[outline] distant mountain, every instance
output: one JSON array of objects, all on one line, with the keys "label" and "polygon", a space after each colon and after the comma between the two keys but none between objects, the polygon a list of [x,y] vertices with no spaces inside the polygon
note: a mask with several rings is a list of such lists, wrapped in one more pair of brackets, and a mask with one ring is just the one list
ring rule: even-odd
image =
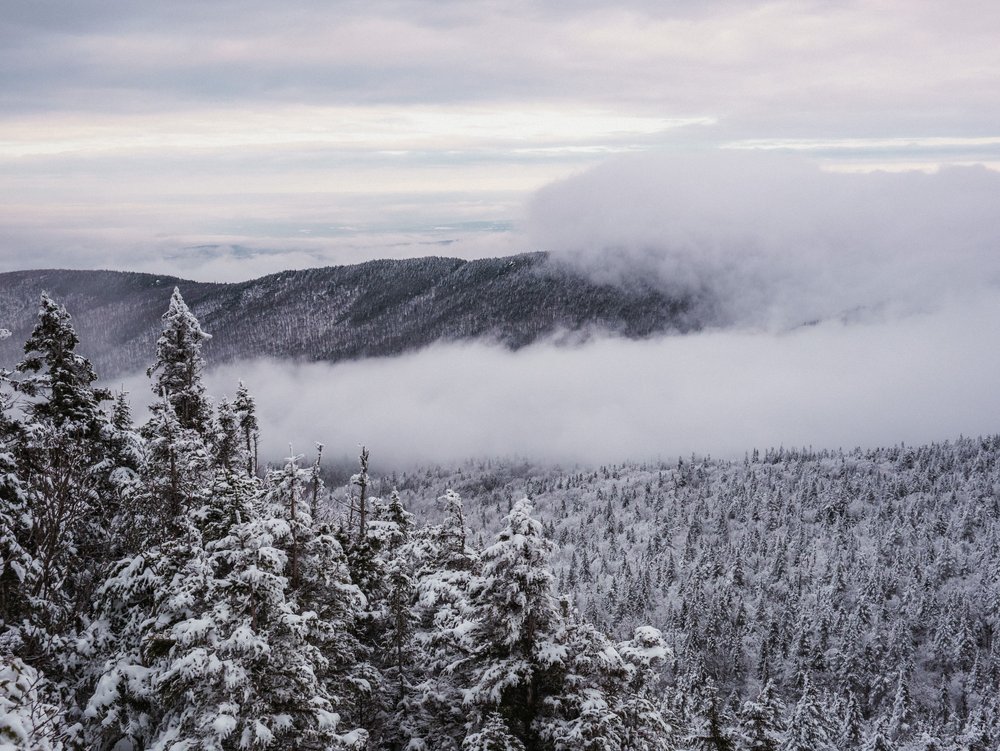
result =
[{"label": "distant mountain", "polygon": [[0,343],[0,366],[10,367],[19,360],[21,346],[31,331],[43,289],[68,308],[82,342],[79,350],[90,358],[101,375],[109,377],[143,368],[152,361],[155,340],[173,287],[177,286],[212,338],[203,351],[210,364],[256,356],[328,361],[400,354],[439,341],[488,339],[515,349],[561,331],[584,335],[600,330],[636,339],[663,332],[685,332],[705,324],[698,314],[705,307],[692,295],[670,295],[655,285],[638,282],[625,286],[599,283],[541,253],[471,261],[437,257],[403,260],[378,260],[355,265],[284,272],[241,283],[205,283],[132,272],[51,270],[0,273],[0,326],[12,330],[13,336]]}]

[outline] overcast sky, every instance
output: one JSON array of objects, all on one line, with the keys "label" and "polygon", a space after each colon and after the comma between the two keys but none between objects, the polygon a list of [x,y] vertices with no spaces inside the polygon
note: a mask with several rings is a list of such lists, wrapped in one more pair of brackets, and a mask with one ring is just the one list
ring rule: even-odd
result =
[{"label": "overcast sky", "polygon": [[0,17],[0,269],[52,266],[135,268],[217,279],[243,278],[278,269],[391,255],[494,255],[531,249],[536,237],[524,234],[525,205],[535,190],[624,152],[700,153],[746,148],[796,151],[836,170],[932,169],[941,164],[1000,164],[1000,4],[990,0],[903,0],[754,2],[433,0],[172,2],[12,0]]}]

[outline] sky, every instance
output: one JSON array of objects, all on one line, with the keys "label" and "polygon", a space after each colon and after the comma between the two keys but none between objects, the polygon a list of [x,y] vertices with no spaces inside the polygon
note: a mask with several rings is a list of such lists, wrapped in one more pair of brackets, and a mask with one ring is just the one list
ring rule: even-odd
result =
[{"label": "sky", "polygon": [[[333,458],[349,458],[363,442],[387,464],[457,461],[469,455],[508,455],[591,463],[705,453],[738,457],[753,447],[885,445],[996,431],[1000,310],[1000,4],[992,0],[788,0],[575,0],[344,0],[169,2],[8,0],[0,17],[0,270],[48,267],[131,269],[212,281],[243,280],[276,271],[389,257],[444,255],[471,258],[541,250],[602,280],[658,279],[668,287],[707,291],[725,325],[695,335],[634,342],[599,336],[573,348],[542,342],[514,353],[482,343],[441,345],[400,357],[330,365],[249,360],[212,369],[207,382],[217,400],[243,379],[259,401],[267,453],[273,458],[323,442]],[[149,396],[148,381],[140,373],[124,382],[139,405]]]},{"label": "sky", "polygon": [[906,0],[741,2],[442,0],[167,2],[9,0],[0,20],[0,270],[45,266],[126,268],[230,281],[281,269],[393,256],[448,255],[475,257],[544,249],[528,218],[536,191],[621,155],[687,155],[750,150],[804,155],[830,171],[933,170],[944,164],[1000,165],[1000,5],[990,0]]}]

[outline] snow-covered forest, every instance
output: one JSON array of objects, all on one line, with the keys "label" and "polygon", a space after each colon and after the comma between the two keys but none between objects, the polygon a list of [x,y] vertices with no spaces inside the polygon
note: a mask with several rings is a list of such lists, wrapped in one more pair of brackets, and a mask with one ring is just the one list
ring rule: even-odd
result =
[{"label": "snow-covered forest", "polygon": [[244,384],[233,384],[233,398],[211,402],[202,383],[204,330],[175,291],[149,362],[154,402],[147,415],[133,415],[126,395],[103,392],[63,307],[45,295],[21,361],[0,376],[0,749],[407,749],[411,751],[575,749],[996,750],[1000,733],[1000,436],[866,451],[754,451],[739,463],[692,457],[666,463],[565,469],[496,460],[381,477],[370,468],[367,449],[346,488],[325,485],[320,452],[268,468],[258,461],[255,400]]}]

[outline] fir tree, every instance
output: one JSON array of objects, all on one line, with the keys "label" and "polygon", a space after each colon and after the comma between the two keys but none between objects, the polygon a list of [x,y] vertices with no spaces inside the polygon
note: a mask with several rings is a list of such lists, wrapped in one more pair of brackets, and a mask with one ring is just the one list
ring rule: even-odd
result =
[{"label": "fir tree", "polygon": [[490,713],[484,721],[482,729],[466,737],[461,746],[462,751],[525,751],[526,747],[518,738],[511,733],[502,717],[496,713]]},{"label": "fir tree", "polygon": [[[14,451],[21,425],[10,416],[11,402],[9,393],[0,391],[0,635],[12,640],[12,631],[27,613],[27,604],[24,587],[33,559],[26,548],[30,539],[32,523],[27,496],[18,473]],[[0,370],[0,389],[6,377],[4,372]]]},{"label": "fir tree", "polygon": [[[243,472],[247,462],[244,446],[240,433],[239,424],[239,418],[233,406],[227,399],[223,398],[218,404],[214,435],[211,442],[214,466],[219,470],[230,472],[238,471]],[[253,473],[245,473],[252,477]]]},{"label": "fir tree", "polygon": [[24,573],[23,594],[27,617],[22,621],[21,635],[30,643],[26,648],[34,660],[45,659],[49,679],[68,670],[66,642],[70,642],[90,611],[90,594],[98,584],[109,555],[108,534],[117,511],[116,500],[106,491],[109,467],[106,420],[99,405],[108,395],[93,386],[96,376],[89,362],[75,351],[78,340],[67,311],[43,293],[37,323],[24,346],[25,356],[15,369],[22,377],[13,384],[15,389],[28,397],[23,424],[11,432],[11,421],[5,417],[8,445],[14,456],[19,484],[8,477],[8,503],[20,492],[28,505],[20,521],[30,524],[30,533],[20,544],[32,561]]},{"label": "fir tree", "polygon": [[761,689],[755,699],[746,701],[742,704],[739,714],[739,734],[736,746],[741,751],[779,751],[784,735],[784,726],[783,717],[785,708],[775,693],[773,684],[769,681]]},{"label": "fir tree", "polygon": [[150,378],[155,377],[152,389],[160,400],[166,400],[182,428],[194,430],[203,437],[207,436],[211,421],[211,411],[202,381],[204,362],[201,355],[202,344],[211,337],[203,331],[199,322],[189,309],[177,288],[175,288],[167,311],[163,316],[163,329],[156,346],[156,362],[146,371]]},{"label": "fir tree", "polygon": [[881,722],[876,722],[868,734],[862,746],[863,751],[896,751],[896,746],[885,731]]},{"label": "fir tree", "polygon": [[796,705],[789,723],[785,741],[781,747],[782,751],[833,751],[835,747],[830,740],[830,731],[825,713],[814,693],[810,678],[806,676],[803,682],[802,694]]},{"label": "fir tree", "polygon": [[32,399],[27,411],[37,420],[73,434],[74,438],[93,437],[103,424],[99,403],[109,398],[108,392],[92,387],[97,377],[89,361],[75,352],[79,341],[66,309],[43,293],[38,314],[38,320],[24,347],[25,357],[16,367],[16,372],[24,376],[14,384],[16,389]]},{"label": "fir tree", "polygon": [[233,404],[233,408],[236,414],[246,462],[246,470],[248,475],[256,475],[258,470],[259,423],[256,414],[256,406],[254,400],[241,380],[238,387]]},{"label": "fir tree", "polygon": [[470,634],[475,663],[466,702],[486,713],[496,711],[505,719],[512,733],[528,747],[537,747],[535,720],[542,711],[551,653],[543,648],[557,625],[558,611],[551,592],[552,576],[547,564],[553,544],[544,537],[541,523],[532,517],[531,501],[524,499],[514,505],[493,545],[482,552],[482,575],[473,593],[477,611],[476,624]]}]

